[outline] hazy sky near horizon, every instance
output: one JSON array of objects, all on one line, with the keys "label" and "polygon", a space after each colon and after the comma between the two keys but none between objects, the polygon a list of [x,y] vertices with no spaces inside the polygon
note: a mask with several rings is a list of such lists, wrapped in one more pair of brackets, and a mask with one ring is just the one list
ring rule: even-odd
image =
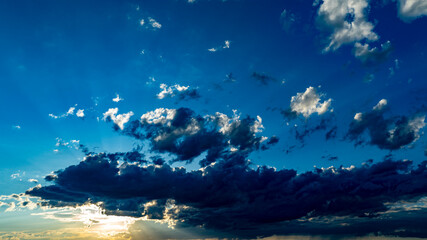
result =
[{"label": "hazy sky near horizon", "polygon": [[424,133],[427,108],[427,4],[425,0],[265,0],[166,0],[86,1],[21,0],[0,2],[0,97],[2,116],[0,120],[0,239],[77,239],[104,238],[131,239],[272,238],[350,238],[378,237],[427,238],[427,232],[421,223],[425,221],[427,185],[427,140]]}]

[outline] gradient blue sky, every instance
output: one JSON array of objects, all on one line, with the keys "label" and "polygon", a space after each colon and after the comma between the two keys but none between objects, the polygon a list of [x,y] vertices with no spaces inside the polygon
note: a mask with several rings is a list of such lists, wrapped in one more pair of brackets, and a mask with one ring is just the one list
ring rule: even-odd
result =
[{"label": "gradient blue sky", "polygon": [[[45,186],[53,184],[44,180],[45,175],[83,161],[80,143],[94,152],[128,152],[141,142],[111,127],[115,124],[103,119],[109,108],[118,108],[119,114],[134,112],[130,121],[139,119],[141,115],[159,108],[177,109],[183,107],[191,109],[199,116],[214,115],[218,112],[231,116],[238,114],[242,120],[247,116],[262,118],[263,132],[253,132],[258,136],[277,137],[280,141],[264,150],[253,150],[245,156],[256,166],[264,165],[278,169],[294,169],[300,174],[318,168],[358,166],[372,158],[374,164],[389,159],[397,160],[410,159],[415,167],[426,159],[426,139],[423,133],[427,99],[427,31],[427,3],[423,0],[369,0],[318,1],[304,0],[288,1],[270,0],[264,1],[244,0],[88,1],[19,0],[0,2],[0,97],[2,116],[0,120],[0,195],[5,197],[0,208],[0,232],[7,235],[40,230],[52,230],[69,227],[83,228],[85,223],[48,220],[43,209],[18,208],[5,212],[10,206],[6,196],[22,193],[38,184]],[[363,134],[350,134],[356,113],[377,114],[373,108],[383,99],[387,101],[380,113],[387,121],[382,122],[389,133],[401,125],[405,136],[374,136],[377,126],[368,119]],[[160,98],[161,84],[189,87],[186,91]],[[180,238],[224,237],[211,228],[200,234],[193,229]],[[190,163],[176,162],[171,166],[183,166],[189,171],[199,169],[197,159]],[[42,227],[36,224],[16,226],[33,218],[53,222]],[[319,102],[311,103],[297,101],[305,93]],[[130,229],[150,229],[151,222],[144,226],[138,221]],[[164,237],[177,233],[163,225]],[[325,135],[331,130],[337,133],[327,140]],[[147,145],[142,152],[149,155],[153,152]],[[323,111],[318,104],[331,102]],[[264,237],[282,234],[273,230]],[[292,112],[296,117],[286,118],[285,112]],[[387,142],[396,141],[395,147],[388,147]],[[410,137],[402,144],[400,137]],[[192,89],[197,95],[187,94]],[[76,113],[81,109],[85,116]],[[132,235],[136,240],[142,235]],[[74,106],[74,111],[67,113]]]}]

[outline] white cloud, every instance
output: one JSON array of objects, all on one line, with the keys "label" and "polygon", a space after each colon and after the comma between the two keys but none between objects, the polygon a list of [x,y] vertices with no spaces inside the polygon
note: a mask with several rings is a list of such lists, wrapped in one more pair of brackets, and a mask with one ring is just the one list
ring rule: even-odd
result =
[{"label": "white cloud", "polygon": [[19,130],[20,128],[21,130],[21,126],[19,125],[14,125],[16,126],[11,126],[14,128]]},{"label": "white cloud", "polygon": [[144,19],[141,19],[139,23],[142,27],[145,23]]},{"label": "white cloud", "polygon": [[366,13],[369,5],[367,0],[324,0],[321,4],[318,13],[318,18],[325,26],[331,30],[330,41],[329,45],[323,49],[326,53],[331,50],[336,50],[344,44],[347,44],[364,40],[369,41],[374,41],[378,40],[378,35],[373,31],[374,25],[366,19],[365,13]]},{"label": "white cloud", "polygon": [[76,116],[81,118],[85,116],[84,111],[84,109],[79,109],[76,114]]},{"label": "white cloud", "polygon": [[316,113],[320,115],[328,111],[330,107],[332,99],[330,99],[320,102],[320,98],[324,95],[317,93],[316,88],[309,86],[304,93],[297,93],[297,95],[292,97],[290,107],[292,111],[298,114],[302,114],[306,118],[310,116],[311,114]]},{"label": "white cloud", "polygon": [[120,98],[119,94],[116,94],[116,97],[112,99],[113,102],[117,102],[125,100],[122,98]]},{"label": "white cloud", "polygon": [[103,113],[103,120],[106,121],[107,119],[111,119],[122,131],[124,127],[124,124],[128,122],[131,116],[135,115],[134,114],[131,110],[130,112],[123,114],[117,114],[118,112],[118,108],[110,108],[107,112]]},{"label": "white cloud", "polygon": [[149,20],[149,24],[154,28],[160,29],[162,26],[161,24],[154,19],[150,17],[147,19]]},{"label": "white cloud", "polygon": [[159,99],[163,99],[166,97],[174,97],[176,94],[176,92],[184,92],[188,90],[189,88],[189,86],[182,86],[178,84],[172,85],[173,86],[169,86],[166,84],[161,84],[160,87],[162,90],[161,92],[157,94],[157,98]]},{"label": "white cloud", "polygon": [[388,103],[386,99],[381,99],[378,103],[378,104],[373,107],[373,110],[377,110],[378,111],[384,109],[387,105]]},{"label": "white cloud", "polygon": [[38,180],[36,179],[28,179],[28,182],[34,183],[38,183]]},{"label": "white cloud", "polygon": [[75,105],[74,107],[70,107],[67,112],[61,115],[55,115],[51,113],[49,115],[50,117],[55,119],[69,117],[67,116],[74,115],[74,112],[76,108],[75,107],[76,106],[78,105]]},{"label": "white cloud", "polygon": [[408,22],[409,22],[417,18],[427,15],[427,1],[425,0],[398,0],[398,15],[403,21]]},{"label": "white cloud", "polygon": [[359,121],[363,120],[362,119],[362,115],[363,116],[361,112],[357,113],[356,113],[354,117],[354,120]]},{"label": "white cloud", "polygon": [[231,42],[229,40],[225,40],[223,45],[221,46],[210,48],[207,50],[211,52],[216,52],[223,49],[229,49],[230,47]]}]

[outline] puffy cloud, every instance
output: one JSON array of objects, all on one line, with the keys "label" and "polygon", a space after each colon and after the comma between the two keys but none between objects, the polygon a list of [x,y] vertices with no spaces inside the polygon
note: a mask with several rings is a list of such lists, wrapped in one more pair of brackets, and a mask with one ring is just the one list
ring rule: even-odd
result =
[{"label": "puffy cloud", "polygon": [[414,142],[420,137],[420,131],[425,125],[425,116],[416,115],[409,118],[405,116],[397,116],[387,119],[383,116],[387,109],[387,100],[382,98],[377,105],[373,107],[372,111],[364,113],[357,113],[350,125],[347,137],[351,140],[356,142],[356,145],[364,143],[363,136],[364,132],[368,132],[370,139],[369,144],[377,146],[381,149],[396,150]]},{"label": "puffy cloud", "polygon": [[374,41],[378,40],[378,35],[373,30],[374,26],[371,22],[367,21],[366,13],[369,5],[367,0],[323,0],[318,10],[318,15],[317,19],[321,26],[331,33],[329,38],[330,42],[328,46],[324,48],[325,53],[331,50],[336,50],[344,44],[348,44],[364,40],[369,41]]},{"label": "puffy cloud", "polygon": [[301,93],[297,93],[297,95],[291,98],[290,108],[287,110],[282,112],[284,116],[290,119],[294,118],[298,115],[302,115],[306,118],[315,113],[321,115],[325,113],[329,110],[331,105],[332,99],[325,100],[321,103],[321,98],[325,95],[321,93],[318,93],[315,88],[310,86],[306,90],[305,92]]},{"label": "puffy cloud", "polygon": [[128,122],[131,116],[135,115],[134,114],[131,110],[130,112],[123,114],[117,114],[118,112],[118,108],[110,108],[107,112],[103,113],[104,118],[103,116],[104,121],[110,120],[114,122],[122,131],[124,127],[124,124]]},{"label": "puffy cloud", "polygon": [[235,148],[243,152],[248,152],[260,148],[264,149],[268,147],[263,145],[270,145],[262,142],[262,137],[256,136],[263,130],[262,119],[258,115],[256,119],[250,117],[242,118],[235,113],[231,118],[224,114],[220,113],[204,116],[196,115],[192,110],[187,108],[171,109],[160,108],[142,115],[140,121],[132,121],[123,131],[123,133],[142,140],[147,140],[151,143],[153,150],[162,153],[173,153],[176,157],[175,161],[190,161],[207,151],[206,157],[201,161],[201,165],[204,166],[213,162],[231,149]]},{"label": "puffy cloud", "polygon": [[81,118],[85,116],[84,111],[84,109],[79,109],[76,114],[76,116]]},{"label": "puffy cloud", "polygon": [[358,42],[354,45],[355,52],[354,53],[356,58],[360,60],[365,64],[373,64],[386,60],[392,50],[392,47],[390,41],[385,42],[387,43],[381,44],[381,49],[375,47],[370,49],[368,44],[367,43],[363,44],[363,45]]},{"label": "puffy cloud", "polygon": [[415,19],[423,16],[427,15],[427,1],[423,0],[398,0],[398,15],[402,20],[406,22],[410,22]]},{"label": "puffy cloud", "polygon": [[173,86],[169,86],[166,84],[161,84],[160,86],[161,92],[157,94],[157,98],[159,99],[163,99],[167,97],[171,98],[177,96],[180,100],[201,98],[200,97],[200,96],[197,90],[198,89],[191,89],[190,86],[182,86],[178,84],[172,85]]}]

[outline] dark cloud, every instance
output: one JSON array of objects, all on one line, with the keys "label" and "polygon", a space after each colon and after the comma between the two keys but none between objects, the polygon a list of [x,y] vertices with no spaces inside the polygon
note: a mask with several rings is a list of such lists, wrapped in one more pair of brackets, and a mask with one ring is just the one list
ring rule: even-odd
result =
[{"label": "dark cloud", "polygon": [[253,72],[252,75],[253,78],[258,81],[262,84],[264,85],[268,85],[271,82],[276,82],[277,80],[277,79],[271,76],[267,75],[263,73]]},{"label": "dark cloud", "polygon": [[239,151],[248,152],[258,149],[268,147],[261,143],[262,137],[256,136],[256,128],[262,123],[258,120],[250,117],[242,118],[230,118],[223,114],[218,113],[215,115],[204,117],[195,114],[191,109],[184,108],[170,110],[160,109],[158,113],[170,118],[166,121],[161,121],[154,123],[156,120],[147,115],[143,116],[141,121],[137,120],[130,123],[121,133],[143,140],[148,140],[151,144],[153,150],[162,153],[171,153],[177,156],[175,161],[191,161],[205,152],[208,152],[205,161],[201,161],[202,165],[211,163],[224,152],[228,151],[232,148],[238,149]]},{"label": "dark cloud", "polygon": [[54,185],[29,189],[26,194],[40,197],[51,206],[74,206],[90,202],[101,202],[107,214],[134,216],[145,216],[151,219],[173,219],[179,221],[179,226],[203,226],[207,228],[230,232],[257,229],[269,236],[277,232],[265,232],[262,228],[298,219],[331,216],[354,218],[359,220],[367,217],[371,219],[380,217],[382,212],[387,211],[390,203],[401,201],[414,201],[427,194],[427,161],[414,168],[411,161],[399,161],[385,160],[376,164],[366,163],[360,167],[319,169],[299,174],[293,169],[276,170],[265,166],[252,166],[244,154],[237,152],[220,155],[215,164],[209,165],[202,169],[188,172],[183,167],[173,168],[166,164],[160,165],[141,165],[124,162],[120,164],[105,154],[87,155],[84,161],[57,172],[57,178],[53,180]]},{"label": "dark cloud", "polygon": [[425,116],[415,116],[411,117],[401,116],[396,116],[388,118],[385,117],[385,113],[387,112],[386,101],[384,100],[384,107],[381,102],[370,111],[363,113],[358,113],[355,118],[351,123],[347,134],[347,138],[355,142],[356,146],[366,142],[363,137],[365,132],[367,132],[370,139],[367,143],[379,147],[380,149],[395,150],[411,144],[419,138],[419,130],[424,127],[425,123],[424,122]]}]

